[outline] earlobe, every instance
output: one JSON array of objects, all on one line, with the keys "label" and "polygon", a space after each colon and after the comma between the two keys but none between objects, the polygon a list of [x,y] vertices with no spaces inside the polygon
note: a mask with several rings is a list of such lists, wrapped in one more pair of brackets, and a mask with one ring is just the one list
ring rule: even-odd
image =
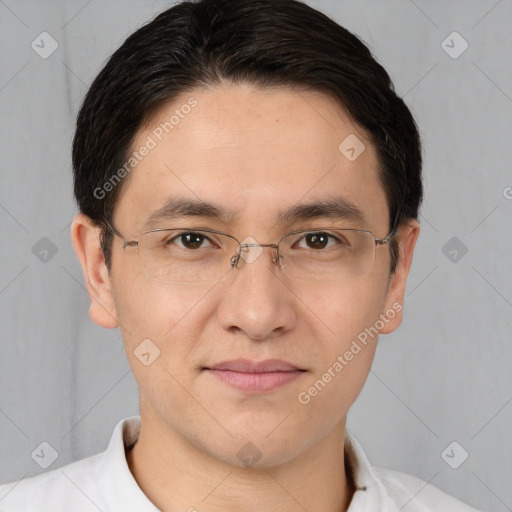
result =
[{"label": "earlobe", "polygon": [[94,225],[89,217],[83,214],[78,214],[74,219],[71,226],[71,237],[74,248],[83,270],[85,281],[91,302],[89,313],[92,320],[97,324],[106,328],[114,328],[119,326],[115,308],[110,279],[99,240],[100,228]]},{"label": "earlobe", "polygon": [[415,219],[410,219],[401,226],[397,237],[398,247],[398,262],[395,272],[392,276],[389,285],[385,305],[385,310],[383,314],[389,319],[384,328],[380,330],[380,334],[387,334],[393,332],[401,323],[403,315],[403,305],[407,280],[412,263],[415,246],[419,235],[420,229],[419,223]]}]

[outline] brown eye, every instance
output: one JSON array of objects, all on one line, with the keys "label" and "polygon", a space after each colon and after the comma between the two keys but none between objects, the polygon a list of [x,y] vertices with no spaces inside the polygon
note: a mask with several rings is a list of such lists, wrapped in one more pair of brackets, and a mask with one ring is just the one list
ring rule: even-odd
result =
[{"label": "brown eye", "polygon": [[187,233],[181,235],[181,239],[184,246],[188,248],[195,249],[199,248],[202,244],[206,237],[200,234],[196,233]]},{"label": "brown eye", "polygon": [[310,233],[305,236],[305,239],[308,247],[315,249],[322,249],[326,247],[328,243],[329,236],[325,233]]},{"label": "brown eye", "polygon": [[202,248],[204,241],[210,242],[208,238],[200,233],[194,232],[184,232],[165,241],[165,245],[170,246],[168,245],[175,244],[186,249],[196,250]]}]

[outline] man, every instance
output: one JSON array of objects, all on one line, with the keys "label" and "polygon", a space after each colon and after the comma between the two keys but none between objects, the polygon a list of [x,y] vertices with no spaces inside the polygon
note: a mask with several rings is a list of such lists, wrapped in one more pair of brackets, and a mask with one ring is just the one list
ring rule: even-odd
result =
[{"label": "man", "polygon": [[206,0],[178,4],[129,37],[93,82],[79,114],[73,148],[75,194],[80,210],[70,230],[91,299],[90,316],[99,326],[121,329],[128,360],[139,387],[140,416],[125,419],[117,425],[107,451],[39,476],[0,488],[2,511],[270,511],[466,511],[475,510],[415,477],[370,465],[357,441],[345,428],[347,414],[368,376],[379,335],[393,332],[401,322],[405,286],[419,232],[418,211],[422,196],[420,139],[408,107],[394,93],[388,75],[357,38],[320,13],[295,0]]}]

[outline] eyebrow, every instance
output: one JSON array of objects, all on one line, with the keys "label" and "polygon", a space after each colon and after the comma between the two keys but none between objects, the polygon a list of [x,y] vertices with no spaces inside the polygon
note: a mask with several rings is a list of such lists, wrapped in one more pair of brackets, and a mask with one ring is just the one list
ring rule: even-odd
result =
[{"label": "eyebrow", "polygon": [[278,214],[277,223],[283,223],[288,221],[297,220],[323,218],[329,218],[356,221],[364,221],[364,213],[353,202],[341,197],[330,198],[330,199],[295,205],[287,210]]},{"label": "eyebrow", "polygon": [[[308,203],[298,204],[278,213],[277,224],[298,220],[328,218],[355,221],[364,221],[364,214],[354,203],[342,197],[334,197],[324,200],[316,200]],[[144,223],[144,229],[155,223],[189,217],[216,218],[224,222],[228,221],[235,216],[232,212],[218,205],[194,199],[177,197],[169,199],[164,206],[151,213]]]},{"label": "eyebrow", "polygon": [[228,210],[214,204],[192,199],[191,198],[170,198],[163,206],[149,215],[144,224],[144,229],[150,225],[161,221],[165,221],[188,217],[217,218],[221,220],[228,220],[231,216]]}]

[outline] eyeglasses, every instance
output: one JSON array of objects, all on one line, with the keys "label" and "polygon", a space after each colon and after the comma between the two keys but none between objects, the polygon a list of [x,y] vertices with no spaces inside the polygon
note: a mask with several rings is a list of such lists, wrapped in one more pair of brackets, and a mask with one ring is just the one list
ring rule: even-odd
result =
[{"label": "eyeglasses", "polygon": [[260,244],[252,238],[247,238],[241,243],[234,236],[214,230],[189,228],[155,229],[143,233],[138,240],[127,241],[105,218],[105,223],[110,232],[122,240],[124,249],[128,247],[137,247],[140,261],[143,271],[146,276],[164,283],[183,284],[218,282],[231,270],[238,267],[241,259],[248,263],[252,263],[262,254],[264,246],[276,250],[272,262],[277,263],[288,278],[301,281],[344,281],[364,276],[372,269],[375,259],[377,246],[388,244],[396,234],[395,229],[384,238],[376,238],[371,231],[348,228],[326,227],[294,231],[282,237],[277,244]]}]

